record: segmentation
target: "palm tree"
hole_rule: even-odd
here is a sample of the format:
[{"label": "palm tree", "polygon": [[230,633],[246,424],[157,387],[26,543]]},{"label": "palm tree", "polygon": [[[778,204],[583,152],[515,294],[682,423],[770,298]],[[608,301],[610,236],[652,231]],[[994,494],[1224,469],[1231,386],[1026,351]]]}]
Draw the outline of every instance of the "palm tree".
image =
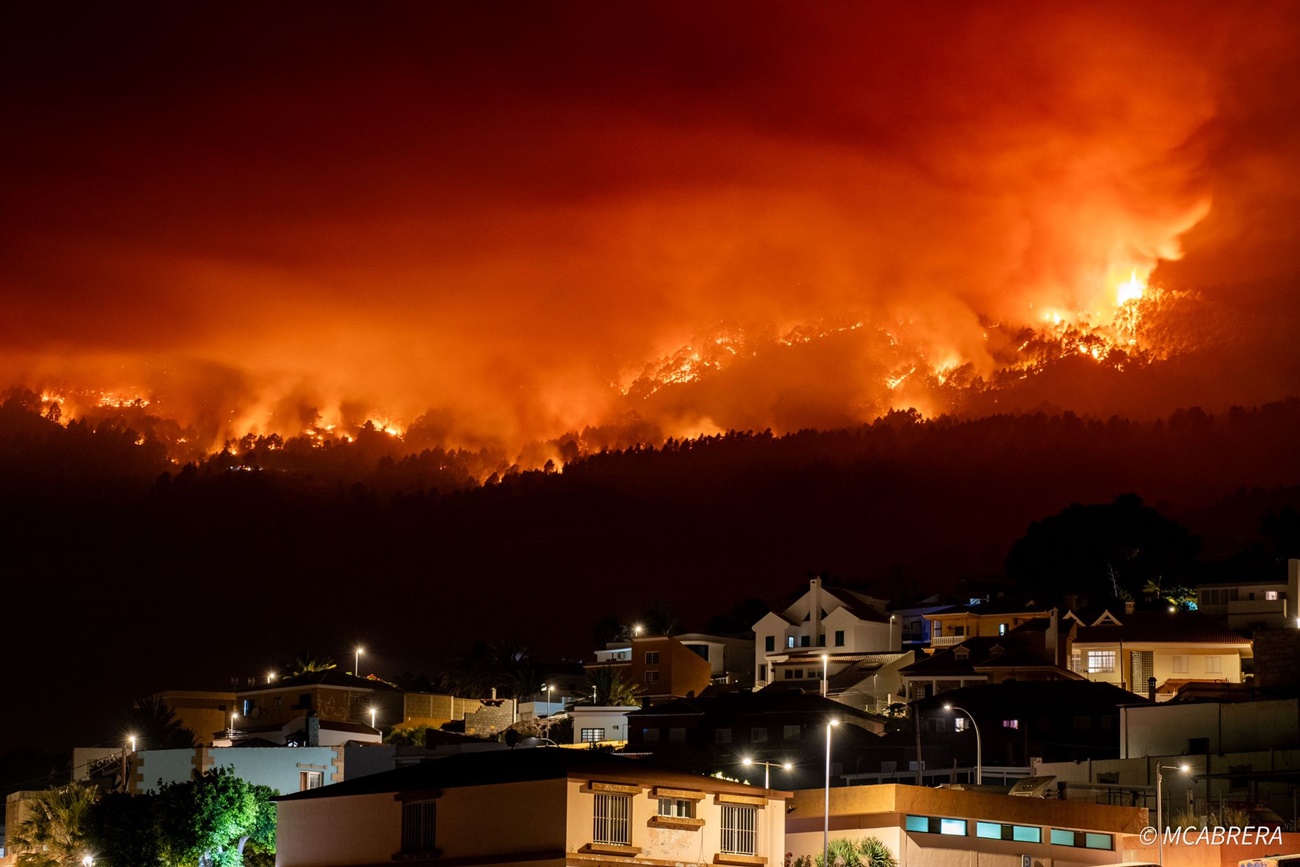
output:
[{"label": "palm tree", "polygon": [[335,668],[336,664],[328,657],[319,655],[309,650],[302,650],[297,655],[294,661],[287,666],[291,676],[297,676],[303,674],[321,672]]},{"label": "palm tree", "polygon": [[[886,844],[877,837],[866,837],[857,842],[842,838],[830,841],[828,851],[831,867],[896,867],[896,860]],[[822,855],[817,855],[814,859],[815,867],[824,867]]]},{"label": "palm tree", "polygon": [[75,784],[43,791],[24,801],[32,816],[19,824],[12,837],[13,847],[18,852],[15,863],[19,867],[78,867],[90,853],[87,840],[87,817],[98,796],[97,789]]},{"label": "palm tree", "polygon": [[588,674],[588,681],[594,689],[594,704],[602,706],[633,706],[639,704],[639,687],[634,683],[623,676],[621,672],[609,666],[592,669]]},{"label": "palm tree", "polygon": [[188,749],[198,745],[197,735],[176,719],[174,711],[159,696],[147,696],[136,701],[124,719],[124,729],[133,735],[141,749]]}]

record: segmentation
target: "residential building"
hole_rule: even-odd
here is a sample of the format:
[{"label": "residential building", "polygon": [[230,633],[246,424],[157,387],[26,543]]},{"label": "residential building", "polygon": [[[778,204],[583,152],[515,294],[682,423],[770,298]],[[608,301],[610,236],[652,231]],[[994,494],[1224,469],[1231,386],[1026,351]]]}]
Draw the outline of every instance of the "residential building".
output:
[{"label": "residential building", "polygon": [[899,675],[906,700],[911,701],[935,696],[947,691],[987,683],[995,684],[1011,681],[1083,680],[1083,676],[1054,664],[1043,652],[1044,639],[1055,645],[1047,630],[1038,628],[1044,618],[1023,623],[1002,637],[969,637],[954,645],[933,649],[931,653],[900,669]]},{"label": "residential building", "polygon": [[358,677],[335,668],[305,673],[254,686],[236,693],[236,718],[224,720],[221,728],[238,728],[271,724],[282,725],[311,712],[323,721],[345,722],[371,724],[371,709],[375,710],[375,723],[392,726],[404,719],[403,692],[396,687],[376,678]]},{"label": "residential building", "polygon": [[531,867],[576,867],[625,864],[714,864],[753,867],[781,864],[785,851],[785,793],[656,767],[646,762],[591,751],[543,748],[510,750],[447,757],[277,799],[277,867],[363,867],[395,861],[450,864],[527,865]]},{"label": "residential building", "polygon": [[[845,705],[878,714],[885,713],[889,705],[902,700],[903,681],[900,672],[914,661],[914,651],[870,653],[835,653],[805,650],[788,652],[781,661],[771,661],[773,682],[764,689],[783,690],[794,688],[809,692],[816,692]],[[823,672],[827,678],[826,687],[822,688]]]},{"label": "residential building", "polygon": [[588,704],[575,704],[568,711],[572,721],[573,738],[571,743],[623,745],[627,740],[627,715],[631,712],[639,710],[639,706],[599,706]]},{"label": "residential building", "polygon": [[679,642],[709,662],[712,682],[716,685],[749,688],[753,687],[755,674],[754,661],[754,639],[700,633],[681,633],[674,636]]},{"label": "residential building", "polygon": [[1087,867],[1137,860],[1128,856],[1140,843],[1139,835],[1146,823],[1146,809],[1059,801],[973,791],[903,785],[838,787],[827,794],[818,788],[794,792],[787,818],[786,847],[796,859],[803,856],[821,858],[827,826],[831,840],[847,839],[854,842],[874,836],[887,846],[899,867],[968,867],[977,863],[981,867]]},{"label": "residential building", "polygon": [[847,654],[898,651],[901,646],[901,629],[896,616],[887,613],[887,601],[842,588],[824,588],[820,578],[812,578],[807,591],[786,608],[769,612],[753,626],[755,634],[755,689],[760,689],[778,680],[774,675],[774,668],[787,661],[792,652],[807,652],[814,648],[825,648],[825,652]]},{"label": "residential building", "polygon": [[344,777],[344,745],[329,746],[269,747],[227,747],[141,751],[131,756],[128,790],[132,793],[157,791],[160,785],[190,780],[194,774],[222,768],[254,785],[264,785],[281,794],[314,789],[342,781]]},{"label": "residential building", "polygon": [[1171,699],[1180,687],[1190,682],[1243,683],[1243,661],[1252,658],[1252,641],[1227,628],[1223,621],[1195,612],[1125,612],[1118,615],[1106,610],[1089,623],[1078,627],[1071,648],[1071,669],[1093,681],[1112,683],[1137,694],[1161,701]]},{"label": "residential building", "polygon": [[889,613],[894,617],[896,626],[900,631],[901,649],[921,652],[931,644],[931,623],[927,616],[951,607],[951,603],[941,603],[938,596],[923,600],[921,605],[906,607],[892,608]]},{"label": "residential building", "polygon": [[707,659],[673,636],[635,636],[627,642],[615,642],[596,652],[596,662],[585,665],[588,672],[601,668],[613,668],[639,688],[643,704],[651,704],[699,694],[712,684],[713,668]]},{"label": "residential building", "polygon": [[796,770],[782,777],[782,788],[816,784],[825,758],[824,731],[828,721],[837,720],[841,731],[836,740],[836,752],[863,748],[876,740],[884,725],[871,714],[801,690],[769,687],[757,692],[725,692],[653,705],[628,714],[628,751],[653,755],[659,762],[701,774],[721,771],[732,777],[740,774],[743,758],[793,764]]},{"label": "residential building", "polygon": [[[184,727],[195,733],[201,745],[211,746],[216,733],[228,726],[231,709],[238,710],[235,693],[231,691],[166,690],[155,694],[151,697],[162,701],[173,713],[174,718]],[[142,749],[157,748],[158,744],[139,743],[138,747]]]},{"label": "residential building", "polygon": [[[972,637],[1001,637],[1032,621],[1041,621],[1053,631],[1057,627],[1056,609],[1038,603],[1031,599],[1017,599],[1002,597],[989,600],[972,600],[970,604],[951,606],[923,615],[930,624],[931,632],[929,645],[932,651],[957,645]],[[1054,631],[1043,648],[1050,662],[1061,664]]]},{"label": "residential building", "polygon": [[1204,614],[1224,618],[1229,629],[1249,632],[1260,629],[1296,627],[1300,620],[1300,559],[1289,559],[1286,564],[1285,574],[1279,574],[1275,580],[1254,580],[1197,584],[1196,590],[1197,610]]}]

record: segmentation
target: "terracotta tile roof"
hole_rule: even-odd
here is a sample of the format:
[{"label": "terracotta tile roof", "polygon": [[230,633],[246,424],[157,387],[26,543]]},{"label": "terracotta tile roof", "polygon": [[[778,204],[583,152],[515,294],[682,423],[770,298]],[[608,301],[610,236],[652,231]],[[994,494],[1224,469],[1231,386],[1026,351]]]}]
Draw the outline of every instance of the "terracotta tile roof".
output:
[{"label": "terracotta tile roof", "polygon": [[1227,628],[1224,621],[1192,612],[1165,613],[1161,612],[1137,612],[1115,615],[1122,625],[1083,626],[1078,629],[1074,644],[1129,642],[1176,643],[1206,643],[1250,646],[1250,640]]}]

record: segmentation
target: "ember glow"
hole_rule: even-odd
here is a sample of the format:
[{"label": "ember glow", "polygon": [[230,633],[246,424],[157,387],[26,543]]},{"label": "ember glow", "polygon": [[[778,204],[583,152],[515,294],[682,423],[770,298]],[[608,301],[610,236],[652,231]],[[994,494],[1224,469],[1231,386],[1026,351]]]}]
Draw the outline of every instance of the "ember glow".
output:
[{"label": "ember glow", "polygon": [[927,415],[1057,405],[1156,416],[1178,405],[1253,402],[1296,392],[1300,369],[1283,350],[1296,338],[1297,160],[1297,14],[1294,5],[1000,3],[883,10],[858,4],[439,4],[378,10],[331,3],[259,11],[255,28],[237,10],[180,8],[142,21],[106,8],[66,14],[38,6],[6,12],[4,158],[0,381],[36,390],[63,420],[112,411],[173,420],[176,454],[218,450],[249,435],[343,442],[368,427],[394,437],[519,453],[569,432],[628,423],[657,437],[850,425],[907,406]]}]

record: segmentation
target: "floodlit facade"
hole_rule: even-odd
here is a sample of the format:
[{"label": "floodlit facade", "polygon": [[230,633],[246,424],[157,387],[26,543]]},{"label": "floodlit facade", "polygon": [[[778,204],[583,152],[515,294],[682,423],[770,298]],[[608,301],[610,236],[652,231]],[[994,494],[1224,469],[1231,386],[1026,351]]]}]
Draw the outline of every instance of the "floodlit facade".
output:
[{"label": "floodlit facade", "polygon": [[584,751],[540,747],[450,757],[278,799],[277,867],[354,867],[396,862],[491,865],[529,864],[544,867],[630,864],[714,864],[756,867],[781,864],[785,851],[785,793],[658,768],[639,761]]}]

